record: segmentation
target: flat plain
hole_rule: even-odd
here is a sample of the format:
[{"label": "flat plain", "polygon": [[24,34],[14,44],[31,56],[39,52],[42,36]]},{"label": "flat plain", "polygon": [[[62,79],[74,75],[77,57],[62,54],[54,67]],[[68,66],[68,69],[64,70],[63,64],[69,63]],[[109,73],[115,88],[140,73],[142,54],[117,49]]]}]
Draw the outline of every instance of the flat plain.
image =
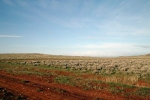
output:
[{"label": "flat plain", "polygon": [[138,56],[122,57],[94,57],[72,56],[46,55],[45,54],[0,54],[0,99],[5,100],[86,100],[114,100],[112,99],[121,100],[150,100],[150,54]]}]

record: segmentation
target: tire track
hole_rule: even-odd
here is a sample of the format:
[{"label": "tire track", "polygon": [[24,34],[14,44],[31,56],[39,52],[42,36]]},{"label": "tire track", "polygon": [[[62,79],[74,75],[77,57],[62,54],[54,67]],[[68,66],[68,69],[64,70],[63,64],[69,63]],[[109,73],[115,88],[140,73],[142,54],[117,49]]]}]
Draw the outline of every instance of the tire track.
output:
[{"label": "tire track", "polygon": [[74,93],[72,93],[63,89],[51,86],[49,86],[42,84],[37,83],[30,81],[22,81],[22,79],[16,78],[13,76],[1,74],[0,77],[0,86],[5,88],[10,89],[14,91],[16,91],[20,93],[28,96],[29,98],[27,99],[32,99],[47,100],[51,99],[52,100],[59,100],[66,99],[71,100],[69,99],[76,100],[80,100],[87,99],[87,100],[91,99],[85,96]]}]

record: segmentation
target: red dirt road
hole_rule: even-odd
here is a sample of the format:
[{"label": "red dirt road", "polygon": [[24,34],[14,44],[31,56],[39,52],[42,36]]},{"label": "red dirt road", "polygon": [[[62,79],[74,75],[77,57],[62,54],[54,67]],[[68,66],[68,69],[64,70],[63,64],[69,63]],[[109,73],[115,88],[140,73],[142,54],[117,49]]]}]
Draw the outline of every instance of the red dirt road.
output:
[{"label": "red dirt road", "polygon": [[[76,87],[63,85],[54,83],[52,79],[52,77],[45,77],[30,75],[15,75],[8,73],[7,73],[4,71],[0,71],[0,87],[10,90],[14,94],[23,95],[25,96],[27,100],[115,100],[124,100],[125,98],[120,96],[114,95],[106,92],[93,90],[86,90],[86,91]],[[49,82],[46,80],[49,79]]]}]

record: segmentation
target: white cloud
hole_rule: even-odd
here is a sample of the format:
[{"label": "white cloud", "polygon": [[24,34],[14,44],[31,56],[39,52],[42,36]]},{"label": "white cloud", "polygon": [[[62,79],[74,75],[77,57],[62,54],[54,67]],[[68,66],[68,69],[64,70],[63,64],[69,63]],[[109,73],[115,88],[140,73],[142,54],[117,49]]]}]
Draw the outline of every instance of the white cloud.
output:
[{"label": "white cloud", "polygon": [[133,44],[127,43],[98,43],[100,44],[95,44],[79,45],[77,46],[78,50],[78,51],[73,53],[76,55],[81,56],[98,56],[105,57],[109,56],[107,57],[122,56],[138,55],[140,55],[149,53],[150,49],[148,45],[148,49],[146,45],[146,49],[145,47],[138,48],[140,47]]},{"label": "white cloud", "polygon": [[12,2],[12,0],[3,0],[3,2],[9,5],[14,5]]},{"label": "white cloud", "polygon": [[96,50],[98,51],[94,50],[90,50],[92,51],[82,51],[74,52],[74,55],[79,56],[89,56],[104,57],[114,57],[123,56],[127,56],[142,55],[150,53],[146,51],[141,52],[143,51],[129,50],[131,51],[125,50],[120,51],[110,50],[98,50],[100,51]]},{"label": "white cloud", "polygon": [[[127,36],[131,35],[138,36],[149,36],[150,34],[150,28],[149,30],[150,25],[148,24],[149,20],[148,22],[144,21],[142,22],[138,22],[138,20],[133,20],[131,21],[128,19],[127,18],[125,23],[123,20],[119,20],[115,19],[112,21],[107,20],[106,22],[99,24],[95,24],[95,28],[96,26],[99,30],[103,31],[104,34],[112,35],[121,36]],[[140,18],[139,19],[140,21]]]},{"label": "white cloud", "polygon": [[11,35],[0,35],[0,38],[19,38],[23,36]]}]

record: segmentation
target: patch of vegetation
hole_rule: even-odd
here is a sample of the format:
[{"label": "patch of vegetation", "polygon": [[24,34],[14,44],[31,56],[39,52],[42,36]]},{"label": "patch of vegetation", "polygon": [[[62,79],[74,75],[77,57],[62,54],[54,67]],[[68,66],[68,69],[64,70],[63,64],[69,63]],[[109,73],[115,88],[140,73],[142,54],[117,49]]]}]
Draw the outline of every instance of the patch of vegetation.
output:
[{"label": "patch of vegetation", "polygon": [[136,95],[143,96],[150,96],[150,88],[149,88],[141,87],[143,88],[139,88],[135,93]]},{"label": "patch of vegetation", "polygon": [[74,86],[76,84],[72,81],[73,79],[73,78],[69,76],[60,76],[56,77],[54,81],[57,83],[63,84],[72,85]]},{"label": "patch of vegetation", "polygon": [[109,87],[109,91],[113,94],[117,94],[125,92],[123,91],[125,90],[115,87],[111,87],[110,89]]},{"label": "patch of vegetation", "polygon": [[117,87],[117,86],[125,88],[135,88],[135,86],[131,85],[130,85],[119,83],[110,82],[108,83],[110,87]]},{"label": "patch of vegetation", "polygon": [[6,63],[5,64],[1,64],[1,65],[0,69],[3,70],[4,70],[10,73],[17,74],[25,74],[40,75],[55,75],[55,73],[53,73],[53,70],[51,73],[47,73],[46,70],[52,70],[46,66],[43,65],[39,66],[35,66],[37,67],[33,66],[27,65],[29,66],[25,65],[27,66],[13,65]]},{"label": "patch of vegetation", "polygon": [[[115,83],[111,82],[107,84],[109,85],[109,86],[108,90],[113,94],[125,94],[127,89],[131,89],[135,88],[135,86],[129,85],[119,83]],[[131,92],[130,94],[132,94]]]},{"label": "patch of vegetation", "polygon": [[145,75],[147,76],[141,77],[140,76],[140,80],[150,83],[150,74]]}]

